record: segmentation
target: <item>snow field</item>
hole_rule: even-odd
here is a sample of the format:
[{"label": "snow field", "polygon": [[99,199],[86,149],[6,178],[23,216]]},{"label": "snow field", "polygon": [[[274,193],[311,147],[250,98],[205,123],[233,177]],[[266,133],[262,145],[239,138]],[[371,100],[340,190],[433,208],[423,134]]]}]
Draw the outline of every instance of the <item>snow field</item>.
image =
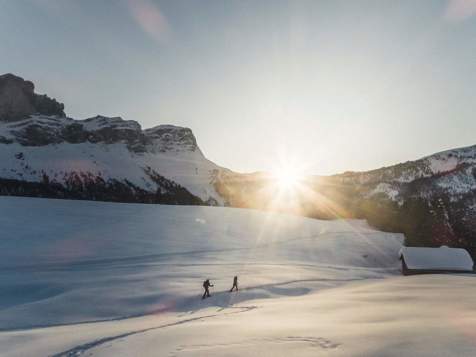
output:
[{"label": "snow field", "polygon": [[[402,235],[380,232],[357,220],[321,221],[283,214],[217,207],[169,206],[0,197],[0,265],[0,343],[3,356],[178,356],[402,356],[476,356],[476,317],[473,298],[476,292],[473,275],[431,275],[406,277],[399,276],[398,254],[403,240]],[[215,286],[209,299],[201,300],[201,282],[209,277]],[[240,292],[228,293],[235,273],[239,276]]]},{"label": "snow field", "polygon": [[[0,243],[0,329],[22,328],[114,319],[166,311],[191,311],[212,305],[225,307],[250,299],[299,295],[361,279],[379,278],[398,273],[398,253],[403,239],[401,235],[375,231],[362,221],[322,221],[281,214],[230,208],[147,205],[22,198],[0,197],[0,225],[2,229]],[[209,277],[215,285],[212,299],[201,301],[202,281]],[[228,294],[234,275],[238,275],[242,291],[238,294]]]}]

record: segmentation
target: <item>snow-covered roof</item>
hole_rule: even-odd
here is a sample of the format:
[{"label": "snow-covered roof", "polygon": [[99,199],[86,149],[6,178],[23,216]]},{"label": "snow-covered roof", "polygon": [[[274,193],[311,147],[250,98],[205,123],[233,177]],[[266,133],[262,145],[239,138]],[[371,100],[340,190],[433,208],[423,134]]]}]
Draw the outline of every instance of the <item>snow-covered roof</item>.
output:
[{"label": "snow-covered roof", "polygon": [[409,269],[432,270],[444,270],[467,271],[472,271],[474,262],[469,254],[465,249],[457,248],[450,248],[446,246],[438,248],[412,247],[402,247],[399,254],[404,258],[406,264]]}]

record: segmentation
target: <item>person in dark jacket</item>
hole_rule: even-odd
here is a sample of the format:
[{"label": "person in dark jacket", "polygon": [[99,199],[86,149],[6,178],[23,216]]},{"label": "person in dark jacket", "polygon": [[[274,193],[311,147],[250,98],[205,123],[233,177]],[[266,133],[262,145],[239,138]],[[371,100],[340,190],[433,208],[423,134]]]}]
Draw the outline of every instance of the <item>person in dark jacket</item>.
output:
[{"label": "person in dark jacket", "polygon": [[231,289],[230,290],[231,293],[236,287],[236,291],[238,291],[238,277],[236,276],[234,276],[233,283],[233,285]]},{"label": "person in dark jacket", "polygon": [[210,297],[209,288],[215,286],[211,284],[209,280],[210,279],[208,279],[203,282],[204,293],[202,297],[202,299],[205,299],[206,297]]}]

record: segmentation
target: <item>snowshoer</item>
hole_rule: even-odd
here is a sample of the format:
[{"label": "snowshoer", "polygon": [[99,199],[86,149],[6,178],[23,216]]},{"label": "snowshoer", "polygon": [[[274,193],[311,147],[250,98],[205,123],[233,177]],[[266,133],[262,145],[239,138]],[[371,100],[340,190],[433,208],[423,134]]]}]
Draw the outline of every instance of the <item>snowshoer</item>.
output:
[{"label": "snowshoer", "polygon": [[204,293],[202,297],[202,299],[205,299],[206,297],[210,297],[209,288],[215,286],[211,284],[209,280],[210,279],[208,279],[203,282]]},{"label": "snowshoer", "polygon": [[236,287],[236,291],[238,291],[238,277],[236,276],[234,276],[233,283],[233,285],[231,289],[230,290],[231,293]]}]

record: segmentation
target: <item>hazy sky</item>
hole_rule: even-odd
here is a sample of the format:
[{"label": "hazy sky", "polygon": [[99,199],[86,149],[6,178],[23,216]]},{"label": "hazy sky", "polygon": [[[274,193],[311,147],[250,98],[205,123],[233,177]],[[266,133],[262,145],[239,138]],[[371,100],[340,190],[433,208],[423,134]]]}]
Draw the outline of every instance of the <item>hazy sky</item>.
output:
[{"label": "hazy sky", "polygon": [[365,170],[417,158],[443,149],[476,144],[476,0],[277,1],[241,1],[69,0],[0,0],[0,73],[11,72],[36,82],[37,92],[46,93],[65,103],[67,115],[79,119],[99,114],[137,120],[145,128],[166,123],[191,127],[205,156],[221,165],[239,171],[269,170],[283,157],[306,168],[309,173],[326,174],[350,170]]}]

